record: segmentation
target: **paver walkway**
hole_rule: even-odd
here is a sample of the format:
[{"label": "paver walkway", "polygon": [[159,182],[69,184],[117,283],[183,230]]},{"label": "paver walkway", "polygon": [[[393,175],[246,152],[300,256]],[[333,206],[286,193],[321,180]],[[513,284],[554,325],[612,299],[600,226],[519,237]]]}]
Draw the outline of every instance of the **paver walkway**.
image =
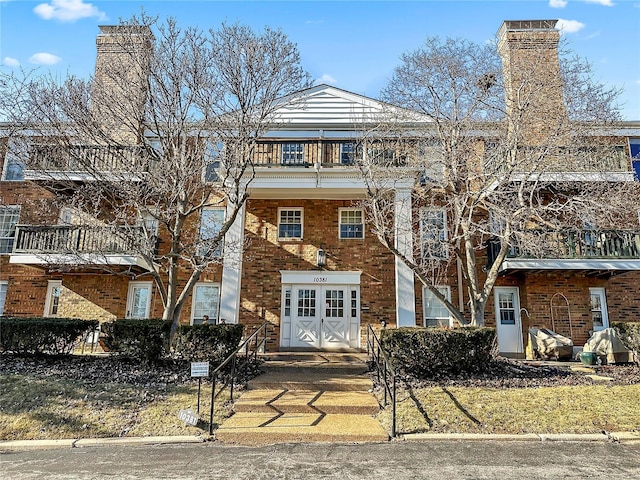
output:
[{"label": "paver walkway", "polygon": [[225,421],[216,431],[216,439],[222,442],[244,445],[258,445],[294,442],[375,442],[388,440],[388,435],[374,416],[379,412],[379,406],[376,399],[369,391],[373,386],[366,374],[366,354],[325,353],[278,353],[267,355],[262,370],[266,372],[249,382],[249,388],[235,403],[235,414]]}]

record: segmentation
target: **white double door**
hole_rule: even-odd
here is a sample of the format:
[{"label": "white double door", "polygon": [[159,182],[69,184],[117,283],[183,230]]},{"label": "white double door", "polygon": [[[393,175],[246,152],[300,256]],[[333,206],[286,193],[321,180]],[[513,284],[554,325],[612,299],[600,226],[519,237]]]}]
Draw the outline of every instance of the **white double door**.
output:
[{"label": "white double door", "polygon": [[291,336],[291,347],[300,347],[326,349],[341,349],[350,347],[350,307],[349,288],[341,286],[303,286],[292,287]]}]

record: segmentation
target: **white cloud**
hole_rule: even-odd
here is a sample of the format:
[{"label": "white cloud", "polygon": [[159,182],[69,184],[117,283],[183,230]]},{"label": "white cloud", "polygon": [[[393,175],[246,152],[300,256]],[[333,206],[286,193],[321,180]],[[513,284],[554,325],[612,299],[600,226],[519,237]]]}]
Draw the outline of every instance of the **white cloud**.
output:
[{"label": "white cloud", "polygon": [[325,73],[320,78],[316,79],[314,83],[317,84],[333,84],[337,83],[337,80],[330,75]]},{"label": "white cloud", "polygon": [[563,8],[567,5],[568,1],[566,0],[549,0],[549,6],[553,8]]},{"label": "white cloud", "polygon": [[10,57],[5,57],[2,62],[3,65],[5,66],[12,67],[16,67],[20,65],[20,63],[17,59]]},{"label": "white cloud", "polygon": [[613,0],[584,0],[588,3],[594,3],[599,4],[605,6],[612,6],[616,5],[611,1]]},{"label": "white cloud", "polygon": [[82,18],[96,17],[102,21],[106,18],[105,14],[96,7],[89,3],[86,3],[82,0],[51,0],[51,3],[43,3],[36,6],[33,11],[40,17],[46,20],[54,19],[64,22],[73,22]]},{"label": "white cloud", "polygon": [[47,65],[53,65],[59,62],[61,58],[55,55],[48,53],[44,52],[40,52],[33,55],[29,58],[29,62],[34,64]]},{"label": "white cloud", "polygon": [[583,23],[576,20],[559,19],[555,27],[563,34],[570,33],[575,33],[587,26]]}]

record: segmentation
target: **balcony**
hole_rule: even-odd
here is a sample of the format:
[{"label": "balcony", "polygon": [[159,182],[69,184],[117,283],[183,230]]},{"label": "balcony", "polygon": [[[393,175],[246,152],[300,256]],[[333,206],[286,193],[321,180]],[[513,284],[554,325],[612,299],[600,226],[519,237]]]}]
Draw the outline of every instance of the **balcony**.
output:
[{"label": "balcony", "polygon": [[32,180],[53,180],[57,179],[76,180],[106,179],[110,174],[121,180],[123,175],[132,180],[149,171],[152,164],[151,158],[142,146],[92,145],[33,145],[30,150],[30,157],[29,166],[25,173],[26,178]]},{"label": "balcony", "polygon": [[[584,229],[580,230],[564,230],[558,231],[530,230],[518,244],[512,246],[501,268],[502,272],[542,270],[582,270],[596,275],[608,273],[640,270],[640,232],[633,230],[603,230]],[[499,241],[491,240],[487,244],[488,268],[493,264],[500,248]]]},{"label": "balcony", "polygon": [[[14,244],[9,263],[32,265],[114,266],[139,267],[147,271],[149,266],[138,253],[139,249],[135,241],[131,239],[131,229],[126,236],[124,230],[115,230],[102,226],[72,225],[56,225],[52,226],[30,225],[17,225]],[[144,238],[143,230],[140,226],[140,239]]]}]

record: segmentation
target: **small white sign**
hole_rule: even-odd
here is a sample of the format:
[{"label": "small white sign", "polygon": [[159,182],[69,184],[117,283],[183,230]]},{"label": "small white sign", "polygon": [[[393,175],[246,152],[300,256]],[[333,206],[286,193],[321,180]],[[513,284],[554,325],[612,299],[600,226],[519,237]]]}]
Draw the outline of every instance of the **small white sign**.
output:
[{"label": "small white sign", "polygon": [[190,409],[185,409],[187,410],[180,410],[178,416],[178,418],[186,424],[196,426],[198,422],[198,418],[194,412]]},{"label": "small white sign", "polygon": [[191,377],[209,377],[209,362],[191,362]]}]

